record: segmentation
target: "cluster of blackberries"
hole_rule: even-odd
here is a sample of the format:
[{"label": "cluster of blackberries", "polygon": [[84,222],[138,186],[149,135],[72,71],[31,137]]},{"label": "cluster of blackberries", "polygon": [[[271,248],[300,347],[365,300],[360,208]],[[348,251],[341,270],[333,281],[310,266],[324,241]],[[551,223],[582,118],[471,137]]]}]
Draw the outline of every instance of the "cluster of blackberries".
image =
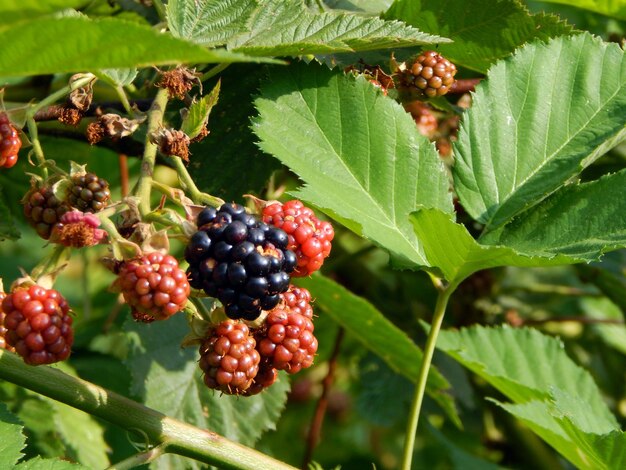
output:
[{"label": "cluster of blackberries", "polygon": [[203,289],[207,295],[217,298],[224,306],[228,318],[251,320],[257,319],[262,310],[270,310],[276,306],[280,299],[280,294],[288,290],[291,272],[296,268],[297,262],[296,255],[287,248],[290,239],[284,231],[260,221],[256,216],[247,213],[242,205],[227,202],[218,209],[207,207],[197,217],[198,230],[191,238],[185,252],[185,258],[190,265],[187,272],[191,286],[197,289]]},{"label": "cluster of blackberries", "polygon": [[283,370],[292,375],[311,366],[319,344],[313,333],[312,310],[310,305],[311,297],[307,289],[290,286],[288,291],[280,295],[280,303],[268,313],[264,323],[253,331],[243,322],[230,319],[222,322],[209,329],[200,346],[200,367],[204,373],[204,382],[210,388],[229,394],[245,396],[255,395],[272,385],[277,380],[278,370]]},{"label": "cluster of blackberries", "polygon": [[422,53],[410,63],[405,65],[404,69],[397,72],[398,88],[412,89],[431,98],[444,95],[448,92],[455,81],[454,77],[457,72],[456,66],[437,52],[430,50]]}]

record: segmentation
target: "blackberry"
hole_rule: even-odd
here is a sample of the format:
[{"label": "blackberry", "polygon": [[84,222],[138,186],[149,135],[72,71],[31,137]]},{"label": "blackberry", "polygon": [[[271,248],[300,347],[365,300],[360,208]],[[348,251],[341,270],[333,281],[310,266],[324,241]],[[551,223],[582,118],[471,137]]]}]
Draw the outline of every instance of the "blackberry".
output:
[{"label": "blackberry", "polygon": [[191,238],[185,252],[185,258],[190,264],[188,271],[193,288],[203,289],[207,295],[218,298],[225,308],[227,316],[232,319],[255,320],[263,310],[270,310],[276,306],[280,299],[279,294],[288,290],[290,275],[296,265],[296,255],[287,249],[288,237],[284,231],[264,223],[245,211],[243,206],[232,203],[225,203],[219,209],[205,208],[197,217],[198,230]]},{"label": "blackberry", "polygon": [[16,352],[30,365],[49,364],[67,359],[70,354],[73,341],[72,319],[69,313],[69,306],[66,300],[55,290],[34,285],[29,287],[18,287],[5,297],[2,303],[2,310],[6,316],[4,317],[5,338],[8,345],[15,348]]},{"label": "blackberry", "polygon": [[300,314],[311,320],[313,319],[313,310],[311,304],[312,298],[310,292],[304,288],[290,285],[288,291],[282,294],[281,295],[281,299],[285,307],[289,309],[290,312]]},{"label": "blackberry", "polygon": [[16,163],[18,158],[18,153],[22,144],[17,131],[12,125],[6,113],[0,113],[0,167],[9,168],[13,167]]},{"label": "blackberry", "polygon": [[132,309],[134,318],[141,321],[148,322],[154,320],[165,320],[184,308],[187,302],[190,291],[190,286],[185,272],[179,268],[178,262],[172,255],[165,255],[159,252],[152,252],[143,256],[132,259],[123,263],[120,269],[118,278],[114,285],[120,289],[126,301]]},{"label": "blackberry", "polygon": [[[14,352],[14,348],[8,345],[5,338],[6,336],[7,330],[4,324],[4,320],[6,316],[4,312],[1,307],[0,308],[0,349],[5,349]],[[3,292],[0,292],[0,306],[3,301],[5,297],[6,299],[7,294]]]},{"label": "blackberry", "polygon": [[76,174],[72,176],[72,186],[68,189],[67,201],[71,206],[78,209],[83,212],[98,212],[105,208],[110,200],[110,196],[109,183],[105,180],[92,173],[86,173],[82,174]]},{"label": "blackberry", "polygon": [[244,391],[243,396],[252,396],[258,394],[272,385],[276,382],[278,375],[278,371],[272,366],[270,362],[266,360],[261,360],[258,371],[249,388]]},{"label": "blackberry", "polygon": [[219,390],[227,394],[239,395],[245,393],[251,386],[259,370],[260,355],[255,348],[256,343],[248,328],[244,323],[229,319],[222,322],[209,331],[207,336],[203,341],[200,347],[200,358],[199,365],[204,373],[204,382],[208,388]]},{"label": "blackberry", "polygon": [[429,97],[441,96],[447,93],[455,80],[454,77],[457,71],[456,66],[435,51],[430,50],[422,53],[411,63],[405,65],[398,73],[398,79],[400,87],[414,90]]},{"label": "blackberry", "polygon": [[276,202],[266,205],[263,210],[263,221],[281,229],[288,235],[287,248],[295,253],[297,260],[297,266],[292,275],[294,277],[307,276],[320,269],[325,259],[330,253],[332,247],[331,242],[334,237],[334,231],[332,225],[328,222],[319,220],[311,209],[305,206],[301,201],[292,200],[285,203]]},{"label": "blackberry", "polygon": [[22,200],[24,215],[30,225],[34,227],[39,236],[46,240],[50,238],[51,233],[56,224],[60,222],[61,217],[67,212],[71,210],[69,205],[55,196],[51,186],[46,184],[39,185],[35,183],[33,187],[29,190]]},{"label": "blackberry", "polygon": [[279,370],[285,370],[290,374],[295,374],[303,368],[307,368],[312,365],[318,345],[317,340],[313,334],[314,327],[311,319],[302,314],[292,311],[288,305],[282,304],[270,311],[266,318],[264,327],[256,332],[257,348],[262,358],[268,360],[273,367]]}]

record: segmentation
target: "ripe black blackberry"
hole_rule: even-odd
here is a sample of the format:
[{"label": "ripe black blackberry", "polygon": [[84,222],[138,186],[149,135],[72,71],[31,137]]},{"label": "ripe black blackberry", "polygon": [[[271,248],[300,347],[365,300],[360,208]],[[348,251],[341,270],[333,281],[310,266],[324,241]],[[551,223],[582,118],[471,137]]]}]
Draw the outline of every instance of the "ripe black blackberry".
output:
[{"label": "ripe black blackberry", "polygon": [[270,310],[276,306],[280,299],[279,295],[289,288],[290,276],[297,264],[296,255],[287,249],[288,237],[284,231],[264,223],[253,215],[247,213],[241,205],[227,203],[218,208],[205,208],[197,217],[198,230],[191,238],[185,252],[185,257],[190,266],[187,272],[192,287],[204,290],[207,295],[218,298],[223,303],[228,318],[254,320],[259,316],[262,310]]},{"label": "ripe black blackberry", "polygon": [[76,174],[72,176],[72,185],[68,191],[67,202],[72,206],[86,213],[91,212],[91,213],[98,212],[105,208],[110,200],[110,196],[109,183],[105,180],[92,173],[84,173],[82,174]]},{"label": "ripe black blackberry", "polygon": [[199,349],[200,355],[199,365],[204,373],[204,381],[208,388],[219,390],[227,394],[239,395],[245,393],[251,386],[259,370],[260,355],[255,348],[256,343],[248,328],[244,323],[233,320],[225,320],[209,330]]},{"label": "ripe black blackberry", "polygon": [[40,184],[34,183],[33,187],[29,190],[22,200],[24,215],[29,223],[43,239],[48,240],[54,227],[59,223],[62,216],[72,208],[65,202],[56,197],[53,191],[52,186],[44,183]]}]

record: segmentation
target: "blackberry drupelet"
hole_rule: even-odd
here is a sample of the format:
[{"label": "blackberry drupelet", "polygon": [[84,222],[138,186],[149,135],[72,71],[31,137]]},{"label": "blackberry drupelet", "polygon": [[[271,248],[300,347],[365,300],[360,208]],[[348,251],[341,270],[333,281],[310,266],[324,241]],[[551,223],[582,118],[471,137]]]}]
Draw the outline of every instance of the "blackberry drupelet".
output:
[{"label": "blackberry drupelet", "polygon": [[222,303],[229,318],[251,320],[257,319],[262,310],[270,310],[276,306],[280,299],[279,295],[289,288],[290,274],[296,266],[296,255],[287,249],[288,239],[286,232],[262,222],[253,215],[246,213],[244,207],[233,203],[225,203],[219,209],[205,208],[197,217],[198,230],[191,238],[185,252],[185,257],[190,266],[187,272],[192,287],[204,290],[207,295],[218,298]]}]

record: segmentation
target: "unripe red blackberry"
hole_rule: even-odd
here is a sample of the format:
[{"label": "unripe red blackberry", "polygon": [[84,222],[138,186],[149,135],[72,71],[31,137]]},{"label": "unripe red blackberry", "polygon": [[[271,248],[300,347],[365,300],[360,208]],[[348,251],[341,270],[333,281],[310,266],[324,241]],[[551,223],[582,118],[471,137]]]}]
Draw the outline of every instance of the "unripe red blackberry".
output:
[{"label": "unripe red blackberry", "polygon": [[289,290],[281,295],[282,305],[292,313],[298,313],[312,320],[313,316],[313,310],[311,305],[312,297],[309,291],[304,288],[290,285]]},{"label": "unripe red blackberry", "polygon": [[[6,316],[4,312],[0,306],[0,308],[0,349],[4,349],[14,351],[14,348],[8,345],[5,338],[6,336],[7,330],[4,324],[4,320]],[[3,292],[0,292],[0,305],[2,301],[6,298],[7,294]]]},{"label": "unripe red blackberry", "polygon": [[[146,315],[146,319],[165,320],[184,308],[188,299],[190,288],[186,273],[179,267],[178,262],[172,255],[165,255],[159,252],[150,253],[124,262],[121,267],[115,284],[121,291],[125,300],[133,311]],[[142,318],[139,314],[134,318]]]},{"label": "unripe red blackberry", "polygon": [[76,174],[72,176],[72,186],[68,189],[67,201],[71,206],[78,209],[83,212],[98,212],[104,209],[110,200],[110,195],[109,184],[107,181],[93,173],[85,173],[81,174]]},{"label": "unripe red blackberry", "polygon": [[279,295],[289,289],[290,275],[296,265],[296,255],[287,249],[288,237],[284,231],[259,221],[255,216],[247,213],[241,205],[227,203],[222,205],[219,209],[205,208],[197,217],[198,230],[192,237],[185,251],[185,257],[189,264],[188,272],[191,286],[198,289],[203,289],[207,295],[218,298],[224,306],[226,314],[231,319],[255,320],[265,310],[270,310],[276,306],[280,299]]},{"label": "unripe red blackberry", "polygon": [[22,144],[17,131],[12,125],[6,113],[0,113],[0,167],[10,168],[16,164],[18,157],[18,153]]},{"label": "unripe red blackberry", "polygon": [[251,386],[259,370],[260,356],[255,348],[256,343],[247,326],[241,322],[229,319],[222,322],[209,331],[200,348],[200,358],[199,365],[204,373],[204,381],[208,388],[219,390],[227,394],[238,395],[244,394]]},{"label": "unripe red blackberry", "polygon": [[24,214],[30,225],[34,227],[39,236],[46,240],[50,238],[51,233],[54,227],[60,220],[63,215],[71,209],[67,203],[57,198],[54,194],[51,186],[45,185],[35,185],[29,190],[22,200]]},{"label": "unripe red blackberry", "polygon": [[278,372],[266,358],[260,362],[258,371],[250,387],[241,395],[248,396],[252,396],[260,393],[275,383],[278,377]]},{"label": "unripe red blackberry", "polygon": [[422,53],[412,62],[407,63],[405,68],[398,72],[398,77],[399,85],[404,88],[413,89],[429,97],[441,96],[446,94],[451,86],[455,81],[454,77],[457,71],[456,66],[435,51],[430,50]]},{"label": "unripe red blackberry", "polygon": [[28,287],[19,287],[12,291],[2,302],[2,310],[5,314],[4,325],[7,331],[5,338],[8,345],[15,348],[16,352],[23,357],[25,362],[32,365],[49,364],[65,360],[70,354],[73,341],[72,319],[69,313],[69,306],[66,300],[56,290],[35,285]]},{"label": "unripe red blackberry", "polygon": [[291,276],[295,277],[307,276],[321,268],[325,258],[329,256],[332,247],[331,242],[334,236],[333,226],[328,222],[319,220],[311,209],[305,206],[301,201],[292,200],[283,204],[279,202],[271,203],[265,206],[262,213],[264,222],[284,230],[288,234],[289,241],[287,248],[295,253],[297,258],[297,266]]},{"label": "unripe red blackberry", "polygon": [[288,308],[281,304],[270,312],[266,318],[264,327],[257,331],[256,337],[258,343],[257,348],[262,358],[269,360],[271,365],[278,370],[285,370],[290,374],[295,374],[303,368],[311,367],[319,344],[313,333],[314,328],[311,319],[297,313],[292,313]]}]

